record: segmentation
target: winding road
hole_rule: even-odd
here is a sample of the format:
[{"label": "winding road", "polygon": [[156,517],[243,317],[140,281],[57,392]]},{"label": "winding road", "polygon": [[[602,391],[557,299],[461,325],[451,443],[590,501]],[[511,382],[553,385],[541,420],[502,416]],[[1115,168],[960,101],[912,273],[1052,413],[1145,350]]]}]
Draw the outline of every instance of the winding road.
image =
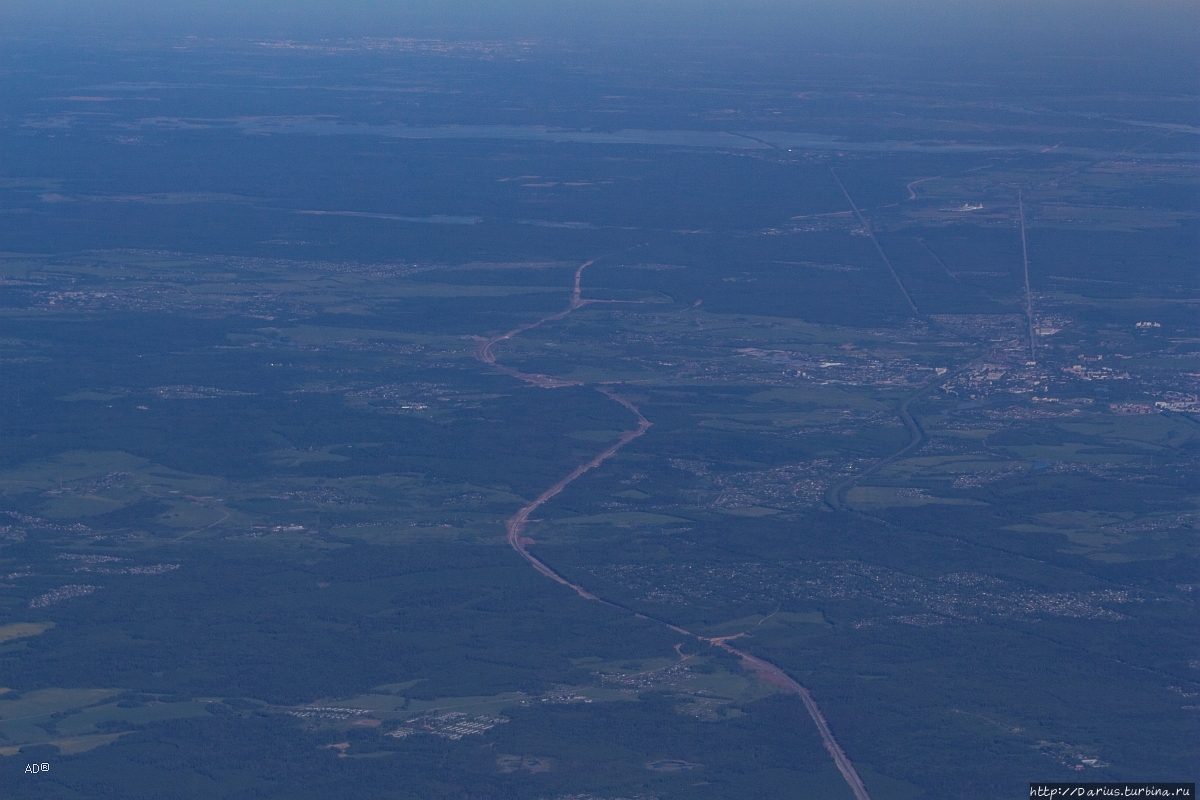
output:
[{"label": "winding road", "polygon": [[580,466],[549,488],[533,501],[523,507],[506,522],[507,542],[541,574],[573,589],[583,598],[611,604],[564,578],[527,551],[527,547],[533,540],[521,536],[529,516],[533,511],[558,494],[572,481],[614,455],[629,442],[645,433],[651,424],[631,402],[606,390],[600,390],[609,397],[632,411],[640,421],[636,430],[623,432],[617,442],[586,463]]},{"label": "winding road", "polygon": [[[623,432],[617,441],[590,460],[579,466],[520,509],[506,521],[507,543],[540,574],[576,592],[580,597],[623,610],[629,610],[605,600],[565,578],[528,551],[528,546],[534,542],[523,535],[531,513],[564,490],[573,481],[616,454],[623,447],[646,432],[653,425],[632,402],[606,387],[596,389],[633,413],[639,422],[636,429]],[[739,657],[743,667],[762,681],[800,698],[818,730],[825,748],[830,754],[856,800],[870,800],[870,796],[852,763],[838,743],[810,692],[775,665],[737,649],[727,642],[733,637],[706,638],[661,620],[655,620],[680,633],[720,648]],[[589,260],[576,270],[573,291],[567,307],[563,311],[520,326],[482,342],[474,352],[474,357],[481,362],[515,378],[543,388],[554,388],[583,385],[579,382],[563,381],[546,375],[526,373],[498,364],[493,349],[495,345],[548,322],[564,318],[576,309],[598,301],[581,299],[581,281],[584,270],[594,262]],[[641,618],[654,619],[643,614],[637,614]]]}]

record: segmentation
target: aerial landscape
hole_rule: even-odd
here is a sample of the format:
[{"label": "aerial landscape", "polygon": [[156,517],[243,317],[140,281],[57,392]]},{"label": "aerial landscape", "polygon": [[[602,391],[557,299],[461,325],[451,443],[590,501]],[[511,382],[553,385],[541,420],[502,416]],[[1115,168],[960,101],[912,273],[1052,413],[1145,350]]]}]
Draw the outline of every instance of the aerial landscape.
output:
[{"label": "aerial landscape", "polygon": [[96,12],[68,2],[0,12],[0,768],[6,797],[477,798],[556,800],[1028,797],[1030,782],[1194,782],[1200,774],[1200,44],[1196,3],[1083,5],[893,5],[594,3],[565,16],[538,6],[364,4],[284,14],[287,3],[156,17],[134,3]]}]

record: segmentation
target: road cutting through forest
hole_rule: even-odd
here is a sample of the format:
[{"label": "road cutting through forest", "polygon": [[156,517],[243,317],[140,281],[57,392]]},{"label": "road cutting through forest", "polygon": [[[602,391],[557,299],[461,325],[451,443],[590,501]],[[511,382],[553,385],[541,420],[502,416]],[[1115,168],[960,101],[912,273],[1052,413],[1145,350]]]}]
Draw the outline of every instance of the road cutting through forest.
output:
[{"label": "road cutting through forest", "polygon": [[[580,465],[510,517],[505,524],[508,544],[540,574],[575,591],[582,598],[621,608],[563,577],[527,550],[533,541],[523,535],[531,513],[560,493],[573,481],[616,454],[623,447],[646,432],[653,425],[632,402],[605,386],[596,389],[633,413],[639,422],[636,429],[623,432],[617,441],[590,460]],[[826,749],[857,800],[870,800],[870,796],[853,765],[836,740],[823,715],[808,690],[775,665],[737,649],[728,643],[733,637],[706,638],[661,620],[655,620],[680,633],[720,648],[740,658],[742,667],[762,681],[799,697],[816,726]],[[565,381],[542,374],[526,373],[498,364],[493,349],[495,345],[541,325],[564,318],[577,309],[599,301],[582,299],[581,281],[584,270],[595,262],[588,261],[576,269],[572,294],[566,308],[562,311],[525,324],[485,340],[474,350],[474,357],[481,362],[517,379],[545,389],[585,385],[580,382]],[[637,614],[641,618],[654,619],[643,614]]]}]

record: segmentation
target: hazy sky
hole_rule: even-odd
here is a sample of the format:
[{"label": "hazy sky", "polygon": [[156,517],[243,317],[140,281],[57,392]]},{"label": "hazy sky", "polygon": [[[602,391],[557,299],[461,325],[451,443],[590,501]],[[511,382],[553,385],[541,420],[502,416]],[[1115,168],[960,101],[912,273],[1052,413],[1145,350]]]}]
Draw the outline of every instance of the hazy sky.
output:
[{"label": "hazy sky", "polygon": [[1102,1],[1092,0],[939,0],[853,0],[790,2],[775,0],[360,0],[43,0],[8,0],[0,5],[0,20],[76,26],[109,23],[130,30],[172,30],[177,33],[202,32],[361,35],[365,34],[398,35],[415,28],[493,31],[506,34],[587,36],[588,32],[728,35],[765,34],[883,38],[898,42],[908,35],[928,43],[1016,37],[1042,43],[1092,41],[1195,41],[1200,3],[1175,0]]},{"label": "hazy sky", "polygon": [[507,39],[518,38],[602,46],[639,46],[648,52],[684,45],[718,57],[722,42],[755,43],[766,64],[803,53],[876,54],[916,64],[930,78],[971,81],[970,63],[987,64],[987,70],[1018,74],[1022,69],[1052,73],[1071,86],[1113,83],[1112,88],[1195,94],[1200,75],[1200,0],[792,0],[404,0],[6,0],[0,3],[0,45],[132,39],[162,40],[187,35],[244,38],[324,39],[362,36]]}]

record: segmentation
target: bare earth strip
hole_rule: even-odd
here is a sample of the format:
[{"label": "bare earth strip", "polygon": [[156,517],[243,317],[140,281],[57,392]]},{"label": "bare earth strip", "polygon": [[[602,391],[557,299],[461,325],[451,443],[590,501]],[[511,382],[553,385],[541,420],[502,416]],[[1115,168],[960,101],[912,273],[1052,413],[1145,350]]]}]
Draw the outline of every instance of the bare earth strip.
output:
[{"label": "bare earth strip", "polygon": [[[560,575],[527,550],[532,541],[522,535],[531,513],[561,492],[574,480],[613,456],[625,445],[644,434],[652,424],[633,403],[609,390],[601,387],[601,392],[633,413],[638,418],[638,428],[623,432],[617,442],[574,470],[520,509],[506,521],[507,540],[510,546],[544,576],[573,590],[583,598],[617,607]],[[869,794],[851,762],[835,739],[823,715],[807,689],[773,664],[738,650],[728,643],[728,639],[736,637],[704,638],[677,626],[668,624],[675,631],[712,644],[740,657],[743,667],[754,673],[758,679],[800,698],[817,727],[825,747],[857,800],[870,800]],[[564,381],[545,375],[525,373],[497,364],[492,348],[499,343],[548,322],[564,318],[573,311],[595,301],[581,299],[581,279],[584,269],[594,262],[588,261],[579,267],[575,274],[573,291],[567,309],[495,336],[479,345],[473,354],[476,359],[513,377],[544,388],[580,385],[576,382]]]},{"label": "bare earth strip", "polygon": [[507,542],[540,573],[576,591],[582,598],[604,602],[605,601],[576,584],[570,582],[555,572],[534,556],[528,552],[527,547],[531,540],[521,536],[529,516],[534,510],[559,493],[570,483],[589,470],[616,454],[618,450],[634,439],[644,434],[651,424],[632,403],[605,390],[607,396],[631,410],[638,417],[639,423],[637,430],[623,432],[619,440],[590,461],[578,467],[543,493],[536,499],[522,508],[506,522]]},{"label": "bare earth strip", "polygon": [[563,381],[544,375],[523,373],[497,363],[492,348],[500,342],[508,340],[521,333],[549,322],[564,318],[575,310],[594,301],[580,299],[582,271],[594,262],[588,261],[581,265],[575,273],[573,292],[567,308],[560,312],[520,326],[509,331],[498,335],[480,344],[473,354],[476,359],[508,375],[544,388],[554,388],[577,385],[577,382]]}]

